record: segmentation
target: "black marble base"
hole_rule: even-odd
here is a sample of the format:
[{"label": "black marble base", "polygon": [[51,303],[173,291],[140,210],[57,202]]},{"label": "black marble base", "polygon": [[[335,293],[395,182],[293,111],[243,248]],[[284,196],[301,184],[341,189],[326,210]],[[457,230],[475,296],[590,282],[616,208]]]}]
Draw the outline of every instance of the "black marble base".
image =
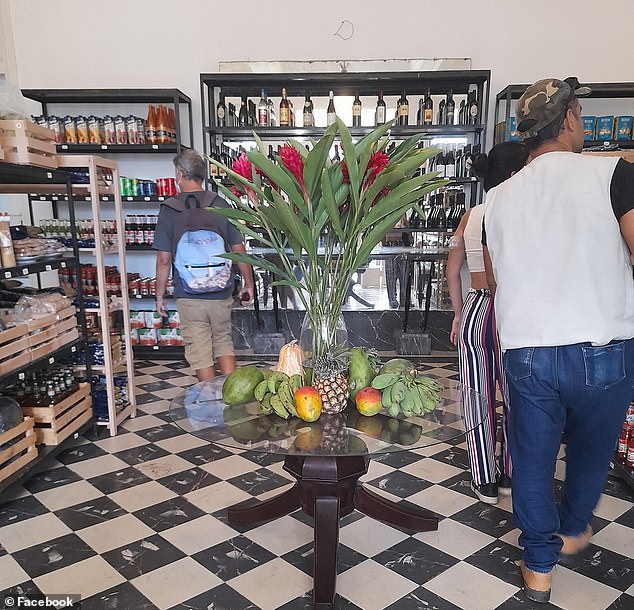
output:
[{"label": "black marble base", "polygon": [[284,334],[280,332],[256,332],[252,338],[252,343],[253,351],[258,354],[278,354],[283,345],[287,342]]},{"label": "black marble base", "polygon": [[[261,311],[259,329],[254,310],[235,309],[232,316],[234,346],[236,350],[253,350],[255,354],[277,355],[279,349],[276,342],[280,338],[274,334],[279,333],[284,337],[284,342],[299,338],[301,326],[305,313],[298,310],[281,310],[279,314],[280,329],[276,328],[273,311]],[[347,311],[343,314],[347,326],[350,345],[357,346],[372,347],[380,351],[398,351],[403,333],[404,311],[399,310],[379,311]],[[450,343],[449,336],[453,315],[451,311],[430,311],[426,333],[430,340],[430,349],[436,351],[452,351],[456,348]],[[408,332],[417,335],[422,333],[423,311],[414,310],[409,312]],[[409,351],[400,353],[416,354],[429,352]],[[259,351],[256,347],[269,349],[272,351]],[[268,337],[272,337],[275,341],[268,341]]]},{"label": "black marble base", "polygon": [[431,341],[431,336],[427,333],[421,333],[403,332],[398,343],[397,350],[398,354],[405,355],[428,355],[432,352]]}]

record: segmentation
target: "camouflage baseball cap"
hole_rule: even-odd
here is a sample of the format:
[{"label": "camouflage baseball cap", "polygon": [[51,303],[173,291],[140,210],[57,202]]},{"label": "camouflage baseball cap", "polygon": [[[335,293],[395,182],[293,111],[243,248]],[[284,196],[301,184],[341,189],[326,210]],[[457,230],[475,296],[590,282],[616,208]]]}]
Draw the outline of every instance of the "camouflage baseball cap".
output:
[{"label": "camouflage baseball cap", "polygon": [[538,132],[563,114],[573,97],[587,96],[592,92],[589,87],[581,86],[576,77],[570,77],[564,80],[549,78],[540,80],[528,87],[518,101],[516,108],[517,130],[523,140],[537,136]]}]

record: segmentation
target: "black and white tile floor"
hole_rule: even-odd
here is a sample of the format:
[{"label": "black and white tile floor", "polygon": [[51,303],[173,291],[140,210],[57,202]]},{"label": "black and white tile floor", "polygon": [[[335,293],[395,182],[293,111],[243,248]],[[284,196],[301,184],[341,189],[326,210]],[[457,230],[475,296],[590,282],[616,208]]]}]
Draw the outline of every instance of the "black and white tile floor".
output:
[{"label": "black and white tile floor", "polygon": [[[121,433],[112,439],[101,429],[78,440],[44,471],[0,499],[0,592],[81,593],[83,610],[189,609],[206,610],[297,610],[311,608],[312,529],[309,518],[299,511],[273,522],[248,527],[228,525],[224,510],[227,506],[254,496],[264,500],[291,483],[278,457],[231,450],[208,444],[170,425],[167,410],[171,399],[193,380],[181,363],[143,362],[138,366],[139,415],[122,426]],[[428,507],[442,517],[438,531],[411,535],[354,512],[343,520],[340,539],[337,609],[345,610],[494,610],[530,609],[536,607],[522,596],[518,565],[520,553],[509,500],[492,507],[477,502],[470,491],[465,448],[460,439],[419,450],[388,455],[372,462],[365,482],[390,498]],[[537,608],[573,610],[634,610],[634,495],[620,480],[610,478],[596,512],[592,545],[570,566],[556,569],[551,603]],[[425,364],[455,378],[457,366],[451,359]],[[565,462],[561,461],[556,476],[561,479]]]}]

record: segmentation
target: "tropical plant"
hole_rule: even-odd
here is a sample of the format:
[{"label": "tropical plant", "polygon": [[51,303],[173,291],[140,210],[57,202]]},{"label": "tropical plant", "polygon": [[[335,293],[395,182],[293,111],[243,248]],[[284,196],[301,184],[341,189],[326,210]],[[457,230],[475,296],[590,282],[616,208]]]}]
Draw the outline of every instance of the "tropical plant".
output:
[{"label": "tropical plant", "polygon": [[[325,328],[326,333],[313,332],[312,356],[315,360],[333,347],[337,324],[353,274],[366,263],[372,250],[413,206],[422,214],[416,202],[449,181],[438,179],[438,171],[416,175],[427,160],[441,151],[434,148],[418,148],[421,135],[414,135],[389,149],[388,133],[394,121],[378,127],[355,143],[344,123],[338,118],[308,152],[302,143],[292,139],[282,147],[274,161],[267,157],[265,147],[255,133],[257,149],[241,154],[229,168],[209,157],[211,163],[223,168],[234,186],[229,188],[218,182],[218,188],[236,207],[213,209],[223,215],[245,235],[255,239],[277,253],[277,263],[251,254],[229,253],[224,256],[234,261],[247,263],[271,272],[278,278],[274,283],[295,288],[314,329]],[[341,161],[331,162],[328,154],[338,134],[344,155]],[[294,265],[299,266],[304,282],[295,279]]]}]

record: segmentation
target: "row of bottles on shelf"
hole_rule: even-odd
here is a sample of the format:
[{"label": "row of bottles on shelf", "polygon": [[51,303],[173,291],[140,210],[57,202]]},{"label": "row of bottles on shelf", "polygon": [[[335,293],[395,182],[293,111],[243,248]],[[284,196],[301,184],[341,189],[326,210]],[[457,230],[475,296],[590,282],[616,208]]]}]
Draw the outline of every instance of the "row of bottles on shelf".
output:
[{"label": "row of bottles on shelf", "polygon": [[[142,277],[137,273],[127,273],[129,295],[132,297],[156,297],[156,277]],[[168,298],[174,295],[174,286],[171,278],[167,281],[165,294]]]},{"label": "row of bottles on shelf", "polygon": [[617,446],[617,458],[634,476],[634,402],[629,405],[629,406]]},{"label": "row of bottles on shelf", "polygon": [[69,115],[62,117],[54,115],[47,115],[32,116],[33,123],[49,128],[54,133],[55,143],[60,144],[135,145],[150,144],[167,144],[176,142],[176,130],[174,109],[169,107],[149,105],[147,119],[133,115],[124,116],[120,115],[99,117],[92,115],[87,117],[82,115],[75,116]]},{"label": "row of bottles on shelf", "polygon": [[58,366],[41,371],[32,373],[22,381],[14,385],[12,389],[13,396],[20,405],[33,407],[46,406],[54,406],[78,390],[78,382],[74,375],[72,367]]},{"label": "row of bottles on shelf", "polygon": [[471,177],[471,168],[473,159],[481,152],[481,144],[472,145],[468,144],[461,148],[456,145],[447,145],[442,147],[442,151],[436,156],[430,159],[428,163],[428,171],[439,171],[441,177],[452,178],[466,178]]},{"label": "row of bottles on shelf", "polygon": [[466,197],[464,191],[456,189],[447,189],[438,193],[429,195],[427,201],[419,201],[419,206],[424,210],[424,218],[421,217],[417,210],[412,210],[408,222],[408,227],[414,229],[429,229],[441,231],[455,231],[459,225],[460,221],[466,210]]},{"label": "row of bottles on shelf", "polygon": [[[49,238],[59,239],[65,242],[72,239],[72,227],[70,219],[42,219],[40,222],[40,229],[44,237]],[[78,239],[85,243],[92,240],[94,245],[95,233],[94,219],[81,219],[75,221],[75,225]],[[101,220],[100,225],[103,239],[112,244],[116,242],[117,238],[117,225],[116,220]]]},{"label": "row of bottles on shelf", "polygon": [[[74,268],[69,268],[59,269],[59,275],[60,287],[64,290],[66,294],[71,294],[77,291],[78,286],[81,285],[82,293],[85,297],[95,297],[99,296],[98,270],[96,266],[92,264],[82,264],[80,268],[80,276],[78,279]],[[116,266],[105,266],[105,287],[106,295],[121,296],[121,278],[119,270]]]},{"label": "row of bottles on shelf", "polygon": [[[245,95],[242,95],[239,111],[234,104],[226,101],[222,94],[216,108],[216,126],[221,127],[291,127],[298,124],[292,100],[288,97],[286,88],[282,88],[279,106],[279,120],[275,113],[274,106],[265,89],[261,89],[261,96],[257,105]],[[471,90],[465,98],[461,100],[457,110],[452,89],[447,92],[445,99],[441,99],[436,110],[430,87],[419,99],[415,116],[416,124],[420,126],[441,125],[458,125],[478,124],[480,111],[476,90]],[[398,125],[409,125],[410,115],[410,104],[405,90],[396,103],[394,115]],[[306,93],[302,113],[302,127],[315,127],[314,103],[309,93]],[[374,116],[374,126],[381,125],[388,120],[387,106],[381,90],[378,95]],[[357,92],[352,104],[352,127],[362,126],[362,102]],[[335,122],[337,116],[334,92],[330,90],[326,112],[326,124],[329,125]]]},{"label": "row of bottles on shelf", "polygon": [[125,222],[125,241],[126,245],[152,245],[154,240],[154,235],[158,217],[155,215],[127,215]]},{"label": "row of bottles on shelf", "polygon": [[124,177],[120,177],[120,193],[122,197],[153,196],[160,196],[169,197],[176,196],[178,193],[174,177],[160,178],[153,180]]}]

